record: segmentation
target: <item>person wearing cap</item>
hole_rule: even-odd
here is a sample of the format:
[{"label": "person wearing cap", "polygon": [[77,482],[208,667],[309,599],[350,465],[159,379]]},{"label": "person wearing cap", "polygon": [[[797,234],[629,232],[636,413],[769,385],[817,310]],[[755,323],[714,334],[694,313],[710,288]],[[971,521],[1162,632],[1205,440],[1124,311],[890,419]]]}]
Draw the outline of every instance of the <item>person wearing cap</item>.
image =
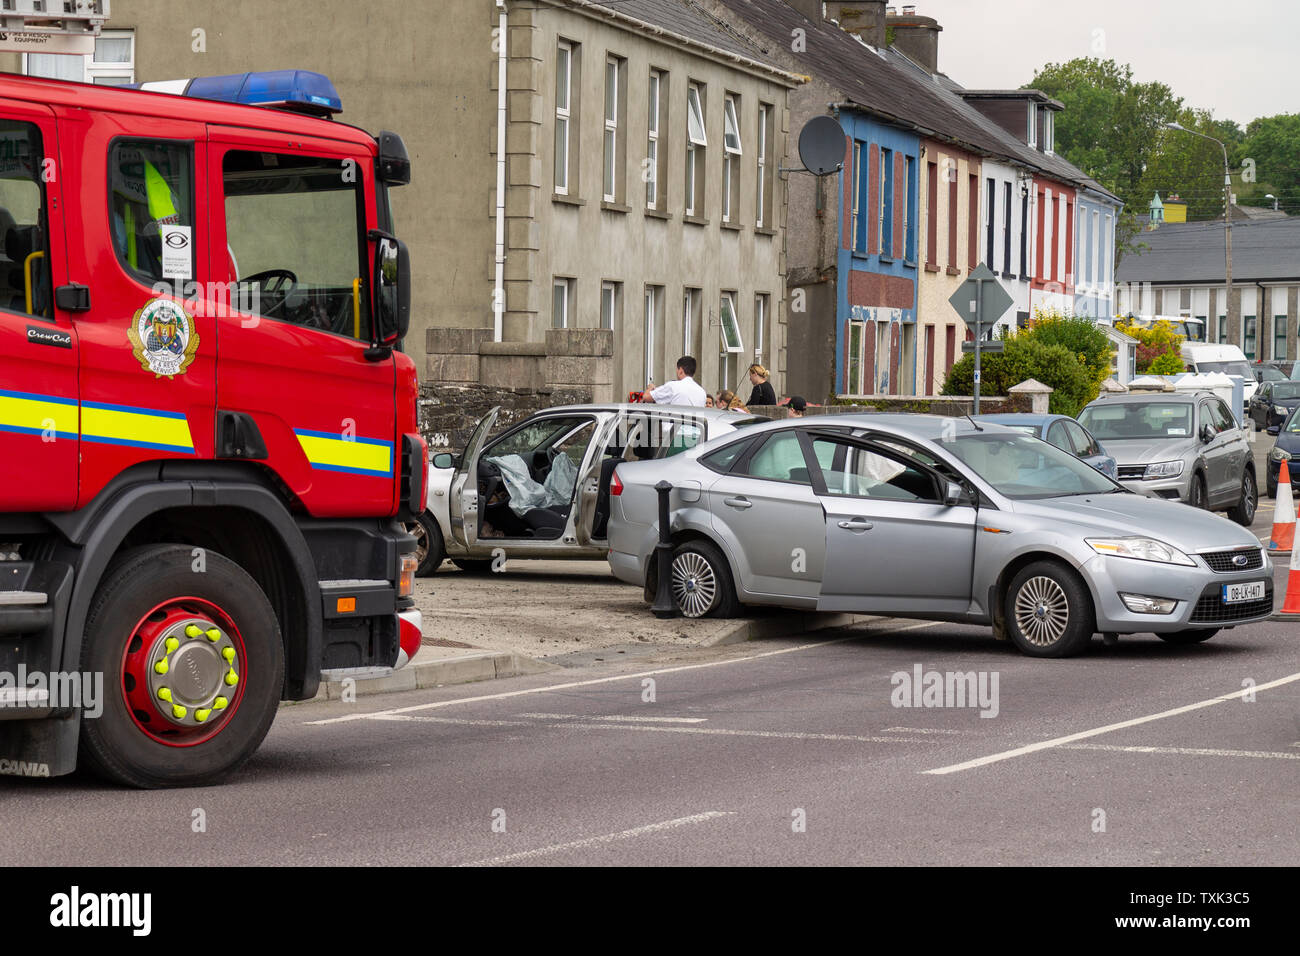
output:
[{"label": "person wearing cap", "polygon": [[790,413],[790,417],[804,417],[807,405],[806,400],[800,396],[792,396],[789,400],[788,405]]},{"label": "person wearing cap", "polygon": [[748,375],[753,387],[748,405],[773,406],[777,404],[777,398],[774,388],[768,381],[771,373],[760,364],[752,364],[748,370]]}]

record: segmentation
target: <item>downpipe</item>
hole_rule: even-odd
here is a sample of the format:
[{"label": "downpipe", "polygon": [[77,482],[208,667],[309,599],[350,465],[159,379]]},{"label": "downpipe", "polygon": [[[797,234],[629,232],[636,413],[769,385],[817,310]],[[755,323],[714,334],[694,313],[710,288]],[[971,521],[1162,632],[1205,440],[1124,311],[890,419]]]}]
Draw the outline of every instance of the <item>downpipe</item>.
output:
[{"label": "downpipe", "polygon": [[493,310],[494,316],[494,342],[503,341],[503,325],[505,298],[504,282],[505,248],[507,95],[508,29],[508,12],[505,0],[496,0],[498,15],[498,93],[497,116],[497,166],[496,189]]}]

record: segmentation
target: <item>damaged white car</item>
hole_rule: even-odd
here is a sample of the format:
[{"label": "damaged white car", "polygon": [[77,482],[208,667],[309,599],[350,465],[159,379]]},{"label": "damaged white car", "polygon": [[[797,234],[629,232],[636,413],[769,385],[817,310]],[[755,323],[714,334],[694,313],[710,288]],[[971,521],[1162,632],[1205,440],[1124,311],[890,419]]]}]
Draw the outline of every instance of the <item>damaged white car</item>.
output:
[{"label": "damaged white car", "polygon": [[500,410],[496,407],[480,420],[460,457],[445,453],[432,455],[426,509],[408,529],[418,538],[419,575],[433,574],[447,557],[463,571],[489,572],[498,558],[604,559],[607,550],[606,530],[609,514],[610,482],[617,463],[669,457],[749,424],[767,422],[767,418],[716,409],[646,404],[593,404],[556,407],[532,416],[488,442]]}]

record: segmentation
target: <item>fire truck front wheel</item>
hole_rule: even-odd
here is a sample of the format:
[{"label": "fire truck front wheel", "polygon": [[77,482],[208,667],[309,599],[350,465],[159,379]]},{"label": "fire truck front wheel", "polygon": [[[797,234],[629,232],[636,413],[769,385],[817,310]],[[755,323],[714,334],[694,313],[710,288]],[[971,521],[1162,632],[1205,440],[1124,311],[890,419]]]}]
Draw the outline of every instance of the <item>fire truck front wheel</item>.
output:
[{"label": "fire truck front wheel", "polygon": [[102,712],[97,718],[83,713],[80,736],[80,757],[84,765],[113,781],[141,788],[192,786],[214,782],[242,764],[261,744],[275,716],[283,685],[284,653],[277,618],[263,590],[241,567],[218,553],[186,546],[158,545],[133,549],[116,558],[93,599],[84,634],[81,656],[82,672],[104,675]]}]

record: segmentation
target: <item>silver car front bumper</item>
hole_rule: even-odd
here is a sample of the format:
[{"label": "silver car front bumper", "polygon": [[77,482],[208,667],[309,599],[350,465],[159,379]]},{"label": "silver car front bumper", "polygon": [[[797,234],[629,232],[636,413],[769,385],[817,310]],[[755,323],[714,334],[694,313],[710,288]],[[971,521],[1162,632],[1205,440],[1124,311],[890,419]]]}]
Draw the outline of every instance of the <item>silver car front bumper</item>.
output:
[{"label": "silver car front bumper", "polygon": [[[1096,610],[1096,629],[1101,632],[1132,633],[1165,633],[1191,629],[1231,627],[1267,619],[1273,611],[1273,566],[1265,554],[1262,566],[1253,570],[1222,573],[1212,571],[1198,563],[1196,567],[1176,566],[1119,557],[1098,555],[1086,562],[1081,570],[1093,593]],[[1221,595],[1222,585],[1255,581],[1264,582],[1265,598],[1255,602],[1223,603]],[[1176,600],[1176,606],[1170,614],[1149,614],[1130,611],[1121,597],[1121,593]]]}]

